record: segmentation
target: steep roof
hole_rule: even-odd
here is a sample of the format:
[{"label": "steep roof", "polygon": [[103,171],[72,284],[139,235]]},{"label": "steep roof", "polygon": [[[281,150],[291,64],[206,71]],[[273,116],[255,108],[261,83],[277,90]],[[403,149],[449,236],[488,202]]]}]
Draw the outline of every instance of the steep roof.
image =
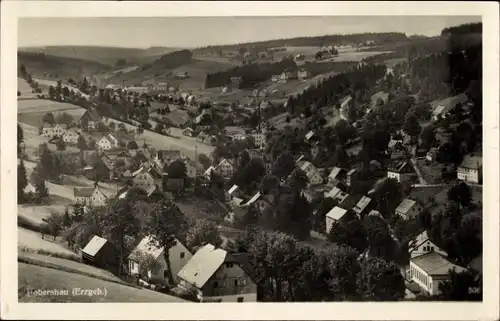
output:
[{"label": "steep roof", "polygon": [[326,215],[326,216],[335,220],[338,220],[342,218],[347,212],[347,210],[339,207],[337,206],[334,207],[334,208],[329,211]]},{"label": "steep roof", "polygon": [[180,278],[190,283],[200,290],[225,261],[228,254],[225,250],[218,248],[217,249],[211,244],[207,244],[196,252],[193,256],[181,270],[177,275]]},{"label": "steep roof", "polygon": [[91,241],[83,248],[82,252],[90,256],[95,256],[108,241],[105,239],[96,235],[91,239]]},{"label": "steep roof", "polygon": [[424,242],[428,240],[429,240],[429,238],[427,230],[424,231],[411,240],[409,241],[408,248],[409,253],[413,252],[419,246]]},{"label": "steep roof", "polygon": [[324,197],[336,198],[338,194],[342,192],[342,190],[341,189],[337,187],[333,187],[329,192],[325,193]]},{"label": "steep roof", "polygon": [[305,136],[306,140],[308,140],[312,138],[314,136],[315,132],[311,130],[311,131],[308,132]]},{"label": "steep roof", "polygon": [[461,163],[459,167],[467,168],[470,169],[474,169],[479,170],[482,166],[482,157],[478,156],[466,155]]},{"label": "steep roof", "polygon": [[339,174],[347,172],[343,169],[338,167],[334,167],[330,173],[328,177],[332,179],[335,179]]},{"label": "steep roof", "polygon": [[234,184],[236,185],[234,185],[228,190],[228,194],[230,194],[230,195],[238,189],[238,185]]},{"label": "steep roof", "polygon": [[80,188],[74,187],[73,191],[74,193],[74,197],[90,197],[94,191],[94,188]]},{"label": "steep roof", "polygon": [[359,214],[363,212],[369,204],[371,202],[371,198],[367,197],[368,196],[363,196],[358,202],[354,208],[353,207],[354,212],[358,213]]},{"label": "steep roof", "polygon": [[398,206],[395,211],[405,214],[417,203],[415,201],[408,198],[405,198]]},{"label": "steep roof", "polygon": [[443,256],[434,251],[410,259],[412,263],[416,265],[423,270],[428,274],[432,276],[439,276],[448,275],[449,271],[453,269],[457,272],[461,272],[467,270],[464,268],[456,265],[449,261]]},{"label": "steep roof", "polygon": [[394,165],[396,166],[391,166],[389,170],[394,172],[401,173],[410,173],[414,172],[414,170],[412,166],[406,161],[403,161],[396,164]]},{"label": "steep roof", "polygon": [[145,236],[134,249],[129,256],[129,258],[133,258],[131,259],[137,258],[139,254],[148,254],[152,256],[155,260],[163,253],[163,247],[161,247],[156,243],[154,241],[151,237],[152,236]]},{"label": "steep roof", "polygon": [[246,202],[243,206],[248,206],[252,204],[256,201],[261,197],[261,193],[259,192],[257,192],[251,199]]}]

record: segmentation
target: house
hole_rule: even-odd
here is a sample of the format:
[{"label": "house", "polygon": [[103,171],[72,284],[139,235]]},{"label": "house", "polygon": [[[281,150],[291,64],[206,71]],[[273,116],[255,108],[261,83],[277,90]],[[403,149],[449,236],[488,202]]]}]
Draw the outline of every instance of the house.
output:
[{"label": "house", "polygon": [[409,241],[408,246],[408,251],[410,258],[413,258],[422,255],[426,254],[433,251],[438,253],[444,256],[447,256],[447,253],[440,248],[434,243],[430,240],[427,229],[421,233],[411,240]]},{"label": "house", "polygon": [[183,158],[183,156],[180,150],[157,150],[156,153],[154,160],[157,161],[162,165],[169,164],[175,161]]},{"label": "house", "polygon": [[80,133],[73,129],[69,129],[64,133],[62,137],[63,141],[67,144],[71,144],[76,145],[78,141],[78,140]]},{"label": "house", "polygon": [[216,168],[214,166],[210,166],[210,167],[206,169],[203,175],[206,179],[210,180],[211,178],[211,176],[212,172],[216,172]]},{"label": "house", "polygon": [[257,285],[249,266],[236,254],[231,254],[224,250],[219,248],[215,248],[212,244],[207,244],[196,252],[193,256],[178,274],[179,280],[179,287],[196,294],[197,298],[202,302],[257,302]]},{"label": "house", "polygon": [[463,93],[456,96],[450,97],[440,101],[431,103],[431,108],[433,108],[432,114],[432,118],[435,122],[441,118],[446,118],[452,110],[456,108],[460,104],[464,104],[468,101],[467,94]]},{"label": "house", "polygon": [[119,143],[118,141],[113,135],[109,134],[100,139],[97,144],[98,145],[100,150],[102,151],[107,150],[118,148]]},{"label": "house", "polygon": [[94,188],[80,188],[74,187],[73,190],[74,203],[77,204],[86,205],[90,205],[90,201],[92,194],[93,196]]},{"label": "house", "polygon": [[370,210],[370,206],[373,205],[372,199],[366,196],[363,196],[353,208],[353,211],[360,217],[361,217]]},{"label": "house", "polygon": [[440,283],[449,280],[449,271],[453,270],[458,273],[465,271],[467,269],[454,264],[437,252],[432,251],[430,252],[410,259],[410,276],[412,281],[419,285],[423,291],[430,295],[436,295],[440,293],[439,287]]},{"label": "house", "polygon": [[272,82],[276,82],[280,80],[280,75],[272,75],[271,80]]},{"label": "house", "polygon": [[330,173],[328,177],[328,184],[332,186],[333,186],[340,182],[344,182],[346,178],[347,171],[346,170],[339,167],[335,166]]},{"label": "house", "polygon": [[326,215],[326,234],[329,234],[331,229],[333,225],[334,224],[339,221],[346,215],[347,211],[347,210],[337,206],[336,206],[330,210]]},{"label": "house", "polygon": [[99,236],[95,235],[90,241],[83,249],[81,253],[82,262],[97,267],[110,271],[114,273],[118,272],[119,262],[117,252],[114,246],[107,240]]},{"label": "house", "polygon": [[233,199],[234,197],[238,197],[242,196],[242,192],[238,185],[235,184],[227,191],[225,197],[226,195],[226,200],[229,201]]},{"label": "house", "polygon": [[192,178],[193,179],[197,177],[199,173],[203,172],[203,168],[201,164],[195,161],[189,159],[185,161],[186,167],[186,173],[188,178]]},{"label": "house", "polygon": [[28,182],[28,183],[23,190],[24,193],[27,194],[32,193],[36,193],[36,189],[32,184]]},{"label": "house", "polygon": [[66,124],[59,124],[51,125],[47,123],[44,123],[42,129],[42,136],[47,138],[62,137],[64,134],[66,130],[67,126]]},{"label": "house", "polygon": [[106,205],[108,201],[111,197],[112,195],[108,192],[104,190],[100,187],[98,185],[96,186],[95,186],[90,197],[89,198],[90,202],[89,205],[95,207],[100,207]]},{"label": "house", "polygon": [[[145,236],[132,251],[128,258],[129,273],[132,275],[139,275],[141,271],[141,267],[140,265],[145,257],[150,256],[153,262],[150,267],[146,269],[148,282],[154,284],[168,284],[168,268],[166,260],[165,262],[164,248],[155,243],[153,239],[149,236]],[[170,264],[171,272],[175,282],[177,283],[179,279],[177,275],[181,270],[193,256],[189,250],[176,238],[175,245],[169,248],[168,252]]]},{"label": "house", "polygon": [[310,77],[311,75],[311,74],[308,70],[304,69],[300,69],[298,72],[298,78],[301,79],[305,79]]},{"label": "house", "polygon": [[348,187],[354,187],[356,186],[358,181],[359,181],[359,171],[356,169],[352,169],[348,171],[346,175],[346,179],[345,182]]},{"label": "house", "polygon": [[152,191],[157,190],[162,190],[163,182],[163,173],[155,166],[149,166],[142,165],[136,172],[132,173],[133,178],[132,181],[132,185],[142,189],[148,193],[152,193]]},{"label": "house", "polygon": [[305,136],[305,141],[308,142],[314,137],[315,133],[315,132],[311,130],[311,131],[308,132]]},{"label": "house", "polygon": [[250,136],[253,137],[255,146],[259,147],[260,148],[264,148],[266,144],[266,135],[262,133],[254,133]]},{"label": "house", "polygon": [[96,109],[90,109],[85,112],[79,120],[78,123],[85,129],[89,129],[91,130],[97,128],[98,125],[103,122],[101,117],[97,111]]},{"label": "house", "polygon": [[403,183],[411,180],[414,176],[414,169],[410,163],[406,161],[401,161],[399,162],[393,166],[389,167],[387,171],[387,177],[396,179],[399,183]]},{"label": "house", "polygon": [[296,79],[297,77],[297,71],[287,70],[280,74],[280,80],[285,81],[292,79]]},{"label": "house", "polygon": [[231,85],[236,88],[239,88],[240,86],[243,82],[243,78],[240,76],[234,76],[230,78]]},{"label": "house", "polygon": [[321,174],[317,168],[311,163],[307,161],[305,161],[300,165],[300,169],[304,171],[309,180],[309,184],[312,185],[318,185],[323,183],[323,178]]},{"label": "house", "polygon": [[350,95],[343,98],[339,101],[341,111],[344,111],[340,113],[342,114],[347,114],[347,108],[349,108],[352,101],[352,95],[351,97]]},{"label": "house", "polygon": [[436,157],[438,152],[438,148],[432,147],[426,154],[426,159],[428,162],[432,162],[436,160]]},{"label": "house", "polygon": [[387,151],[388,157],[389,155],[391,159],[397,159],[404,158],[406,154],[406,150],[402,143],[399,141],[391,139],[389,142]]},{"label": "house", "polygon": [[470,155],[466,155],[461,163],[457,168],[457,178],[460,180],[473,183],[478,184],[482,182],[482,157],[478,156]]},{"label": "house", "polygon": [[188,127],[186,128],[182,131],[182,133],[185,137],[186,136],[192,137],[193,135],[193,131],[194,133],[193,129],[192,129]]},{"label": "house", "polygon": [[218,165],[216,167],[216,171],[225,179],[230,179],[232,176],[234,172],[234,167],[231,161],[230,161],[226,159],[222,159]]},{"label": "house", "polygon": [[395,213],[405,220],[414,218],[423,211],[423,207],[415,201],[411,199],[407,198],[405,198],[398,206],[395,211]]}]

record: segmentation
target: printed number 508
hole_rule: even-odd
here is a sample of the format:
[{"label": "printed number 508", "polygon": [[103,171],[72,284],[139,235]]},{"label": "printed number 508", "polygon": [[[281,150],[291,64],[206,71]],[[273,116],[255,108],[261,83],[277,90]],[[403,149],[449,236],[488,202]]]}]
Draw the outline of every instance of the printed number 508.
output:
[{"label": "printed number 508", "polygon": [[468,293],[471,294],[479,294],[481,291],[480,287],[471,287],[469,288],[468,289]]}]

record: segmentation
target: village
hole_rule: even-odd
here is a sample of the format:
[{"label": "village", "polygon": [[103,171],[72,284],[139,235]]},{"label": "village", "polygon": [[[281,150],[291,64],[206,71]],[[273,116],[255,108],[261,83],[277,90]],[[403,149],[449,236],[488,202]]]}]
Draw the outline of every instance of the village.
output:
[{"label": "village", "polygon": [[[171,82],[148,79],[130,87],[92,77],[69,81],[59,79],[39,90],[42,82],[30,74],[30,64],[20,66],[18,96],[18,217],[20,261],[48,265],[42,255],[55,251],[50,256],[110,272],[114,281],[163,295],[158,301],[182,300],[198,302],[249,302],[371,300],[449,300],[454,285],[453,273],[469,273],[472,284],[478,284],[482,270],[482,106],[474,83],[457,84],[444,95],[418,75],[412,74],[420,65],[433,66],[441,63],[442,52],[411,57],[391,66],[368,59],[342,64],[342,72],[311,72],[302,54],[294,55],[290,66],[277,73],[271,70],[268,79],[249,89],[244,86],[249,79],[238,75],[207,76],[206,85],[224,76],[223,85],[212,88],[211,94],[183,88],[182,81],[190,79],[190,72],[178,71]],[[314,53],[314,60],[329,60],[348,49],[344,43]],[[480,59],[476,46],[462,49],[470,59]],[[359,278],[374,280],[373,288],[365,289],[355,281]],[[250,54],[245,54],[245,66],[253,64]],[[331,256],[345,263],[328,263]],[[468,57],[456,56],[465,65]],[[355,276],[345,273],[352,267]],[[329,273],[325,282],[320,273]],[[376,45],[372,39],[364,45]],[[467,64],[467,72],[476,72]]]}]

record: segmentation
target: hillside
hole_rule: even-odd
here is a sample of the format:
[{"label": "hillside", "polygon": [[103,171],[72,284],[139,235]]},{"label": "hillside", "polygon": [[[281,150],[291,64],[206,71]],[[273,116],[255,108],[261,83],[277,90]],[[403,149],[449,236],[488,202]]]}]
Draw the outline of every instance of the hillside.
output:
[{"label": "hillside", "polygon": [[19,50],[23,52],[30,52],[43,53],[49,55],[79,59],[92,60],[104,64],[115,66],[117,61],[121,59],[125,60],[126,64],[134,64],[151,62],[163,55],[179,49],[163,47],[151,47],[146,49],[136,48],[104,47],[94,46],[50,46],[46,47],[34,47],[20,48]]},{"label": "hillside", "polygon": [[66,79],[71,78],[78,79],[85,75],[92,75],[103,71],[110,70],[110,66],[95,61],[49,55],[31,52],[18,52],[18,65],[20,66],[24,64],[32,75],[33,78],[40,78],[45,79],[49,78],[58,79]]}]

